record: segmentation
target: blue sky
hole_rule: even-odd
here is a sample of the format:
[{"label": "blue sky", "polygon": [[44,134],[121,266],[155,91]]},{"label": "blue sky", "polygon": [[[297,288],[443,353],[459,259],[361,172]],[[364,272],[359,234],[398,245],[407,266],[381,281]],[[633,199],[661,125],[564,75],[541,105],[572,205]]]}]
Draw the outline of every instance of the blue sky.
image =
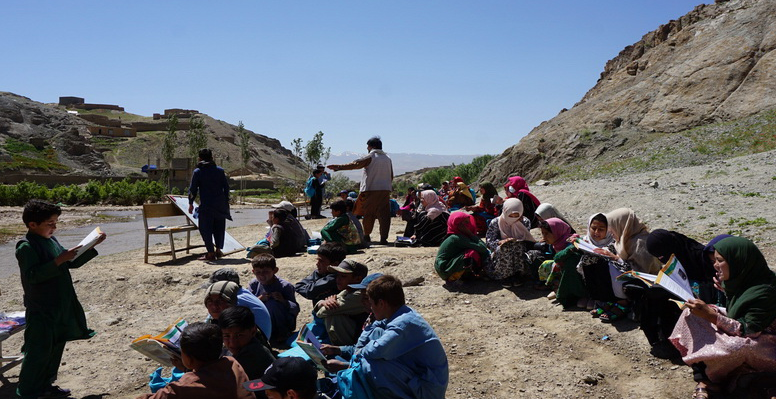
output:
[{"label": "blue sky", "polygon": [[293,138],[310,139],[319,129],[334,153],[347,151],[364,152],[368,136],[381,135],[386,151],[443,154],[499,154],[540,123],[555,116],[561,108],[571,108],[596,81],[606,61],[653,29],[690,11],[701,2],[684,0],[506,1],[139,1],[112,2],[82,1],[13,1],[4,2],[0,88],[42,102],[55,102],[64,95],[85,97],[87,102],[119,104],[129,112],[149,116],[166,108],[190,108],[234,124],[241,119],[249,130],[279,139],[287,148]]}]

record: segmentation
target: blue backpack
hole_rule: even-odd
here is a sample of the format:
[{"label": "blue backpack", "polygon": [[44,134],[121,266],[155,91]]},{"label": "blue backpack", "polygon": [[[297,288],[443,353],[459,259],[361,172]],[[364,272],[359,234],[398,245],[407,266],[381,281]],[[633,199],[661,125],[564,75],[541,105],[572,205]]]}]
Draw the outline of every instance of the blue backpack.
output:
[{"label": "blue backpack", "polygon": [[316,192],[315,188],[313,186],[313,181],[317,178],[313,177],[310,177],[307,182],[305,187],[304,192],[307,197],[311,197],[315,196]]}]

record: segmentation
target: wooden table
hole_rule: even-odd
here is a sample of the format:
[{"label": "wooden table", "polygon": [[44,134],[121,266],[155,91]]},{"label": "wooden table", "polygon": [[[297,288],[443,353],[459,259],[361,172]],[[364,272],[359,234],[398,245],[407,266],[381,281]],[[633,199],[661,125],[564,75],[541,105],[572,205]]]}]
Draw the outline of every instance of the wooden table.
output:
[{"label": "wooden table", "polygon": [[0,382],[4,385],[9,383],[9,381],[3,374],[7,371],[20,364],[23,359],[23,355],[17,356],[7,356],[3,355],[2,341],[24,330],[27,325],[20,325],[13,329],[9,332],[0,334]]}]

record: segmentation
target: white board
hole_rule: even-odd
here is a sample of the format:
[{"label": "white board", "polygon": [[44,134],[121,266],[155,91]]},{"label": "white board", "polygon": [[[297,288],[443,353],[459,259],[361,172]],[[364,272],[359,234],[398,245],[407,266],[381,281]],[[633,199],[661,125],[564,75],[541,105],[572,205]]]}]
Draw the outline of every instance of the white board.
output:
[{"label": "white board", "polygon": [[[199,220],[193,217],[193,214],[188,212],[189,206],[189,201],[187,196],[173,195],[168,195],[168,197],[171,201],[174,204],[181,210],[192,223],[198,227]],[[227,232],[225,232],[223,253],[228,254],[234,253],[246,249],[238,241]],[[194,202],[194,208],[198,207],[198,203]]]}]

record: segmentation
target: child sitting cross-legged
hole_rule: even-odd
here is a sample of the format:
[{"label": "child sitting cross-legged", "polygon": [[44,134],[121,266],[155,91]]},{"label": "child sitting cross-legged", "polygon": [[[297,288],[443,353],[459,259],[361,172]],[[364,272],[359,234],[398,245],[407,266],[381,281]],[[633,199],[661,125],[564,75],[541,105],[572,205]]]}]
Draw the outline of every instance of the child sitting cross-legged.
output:
[{"label": "child sitting cross-legged", "polygon": [[321,231],[321,235],[324,241],[329,242],[340,242],[346,245],[348,253],[352,254],[356,252],[359,245],[361,244],[357,229],[350,219],[347,214],[347,203],[342,200],[338,200],[331,203],[330,208],[333,219],[326,224]]},{"label": "child sitting cross-legged", "polygon": [[361,328],[368,315],[368,310],[361,301],[363,293],[359,290],[349,287],[350,284],[357,284],[369,273],[366,265],[350,260],[345,260],[337,266],[330,266],[331,270],[337,273],[336,277],[337,287],[340,291],[337,295],[333,295],[317,303],[313,310],[315,316],[324,320],[325,327],[332,345],[353,345],[356,341],[361,332]]},{"label": "child sitting cross-legged", "polygon": [[181,364],[175,366],[184,367],[187,371],[180,380],[171,383],[153,394],[140,395],[137,399],[192,398],[216,398],[253,399],[254,395],[243,388],[243,384],[249,380],[242,366],[233,358],[228,356],[222,357],[222,340],[221,331],[217,325],[197,322],[187,326],[182,334],[180,343],[181,349]]},{"label": "child sitting cross-legged", "polygon": [[272,335],[269,340],[271,344],[276,345],[284,343],[292,332],[296,329],[296,319],[300,309],[295,297],[294,287],[287,281],[277,276],[276,258],[269,254],[259,254],[252,259],[251,263],[253,273],[256,277],[249,282],[249,290],[265,304],[269,312],[272,324]]}]

